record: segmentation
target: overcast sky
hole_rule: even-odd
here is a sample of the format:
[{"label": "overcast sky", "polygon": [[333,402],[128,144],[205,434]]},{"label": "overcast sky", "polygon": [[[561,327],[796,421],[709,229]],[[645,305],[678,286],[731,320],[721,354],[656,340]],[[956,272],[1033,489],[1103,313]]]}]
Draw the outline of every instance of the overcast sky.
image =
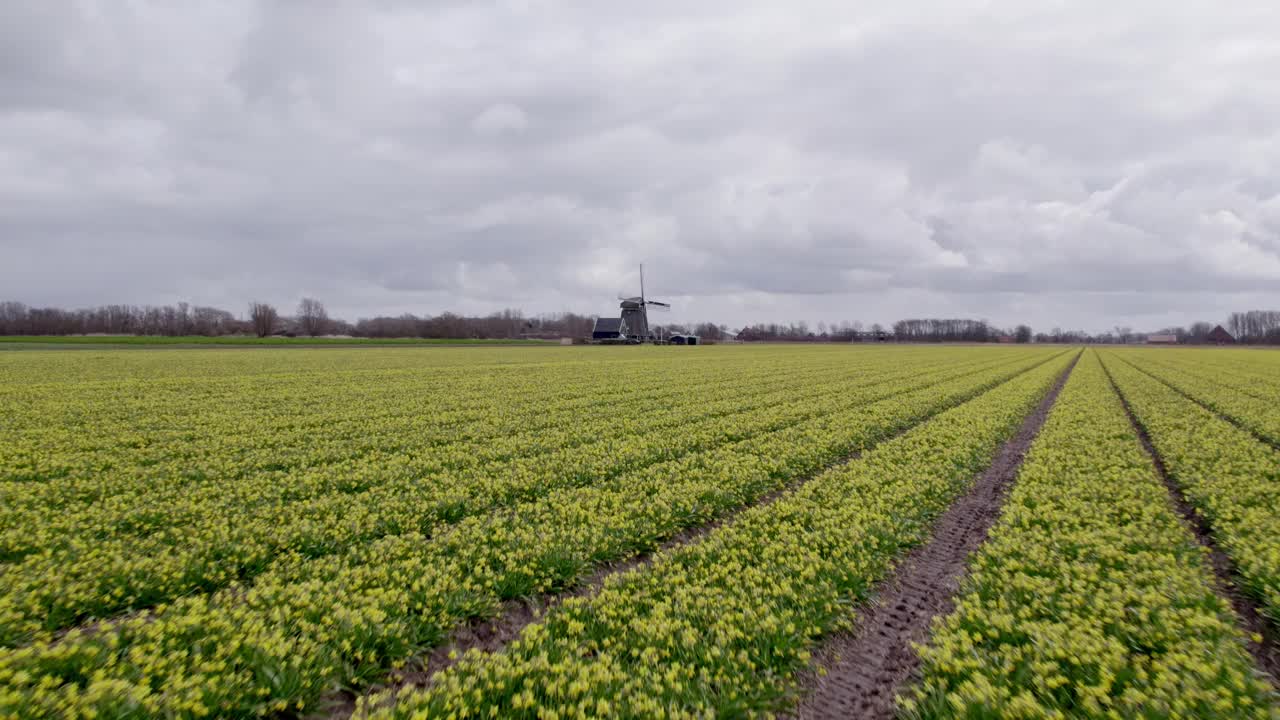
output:
[{"label": "overcast sky", "polygon": [[0,10],[0,298],[63,306],[188,301],[243,312],[249,299],[271,300],[290,312],[301,294],[315,295],[338,317],[497,310],[611,312],[618,292],[637,290],[636,264],[645,262],[649,294],[674,303],[671,321],[889,321],[906,316],[965,316],[1087,330],[1223,319],[1230,310],[1280,307],[1280,3],[1270,0],[992,0],[505,2],[377,0],[330,2],[4,0]]}]

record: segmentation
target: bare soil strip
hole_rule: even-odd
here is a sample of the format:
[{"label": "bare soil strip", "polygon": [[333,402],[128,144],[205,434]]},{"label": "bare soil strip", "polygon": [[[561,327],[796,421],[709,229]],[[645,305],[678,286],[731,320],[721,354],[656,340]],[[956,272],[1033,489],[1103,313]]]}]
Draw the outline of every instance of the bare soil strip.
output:
[{"label": "bare soil strip", "polygon": [[1251,597],[1240,590],[1236,582],[1237,574],[1234,564],[1227,555],[1218,548],[1213,538],[1211,528],[1206,519],[1199,515],[1170,476],[1164,463],[1151,441],[1150,437],[1133,412],[1129,403],[1104,363],[1103,368],[1121,401],[1127,415],[1147,453],[1151,458],[1161,480],[1167,488],[1172,503],[1201,546],[1207,549],[1213,574],[1215,591],[1230,602],[1242,628],[1248,636],[1246,644],[1258,667],[1268,675],[1274,686],[1280,678],[1280,630],[1268,623],[1260,612],[1259,604]]},{"label": "bare soil strip", "polygon": [[816,659],[816,666],[826,669],[825,676],[812,671],[802,680],[803,699],[793,715],[799,718],[891,718],[895,713],[895,696],[920,665],[912,644],[925,641],[933,618],[951,611],[971,553],[985,541],[1028,450],[1040,430],[1079,357],[1079,353],[1038,406],[1024,421],[1016,435],[1005,443],[990,466],[977,479],[971,490],[951,505],[937,520],[930,541],[909,551],[890,577],[881,584],[876,600],[860,612],[854,630],[827,640]]},{"label": "bare soil strip", "polygon": [[1251,435],[1260,443],[1276,449],[1280,449],[1280,445],[1273,440],[1262,435],[1247,426],[1236,418],[1217,410],[1175,386],[1168,381],[1142,367],[1122,358],[1117,358],[1118,361],[1123,362],[1131,368],[1162,384],[1175,393],[1198,406],[1222,420]]},{"label": "bare soil strip", "polygon": [[[855,452],[766,494],[708,523],[687,529],[662,542],[653,550],[625,560],[601,565],[572,589],[535,598],[505,601],[493,617],[475,620],[455,628],[446,641],[400,670],[395,671],[383,682],[359,695],[390,691],[392,696],[410,688],[427,686],[434,675],[455,665],[467,651],[474,649],[484,652],[497,652],[517,638],[526,626],[539,621],[546,612],[568,598],[587,596],[598,593],[607,577],[649,565],[661,554],[684,544],[695,542],[723,525],[730,523],[741,513],[753,508],[767,506],[781,497],[794,491],[815,477],[858,459],[863,453]],[[357,695],[346,690],[326,697],[316,710],[306,716],[314,720],[336,720],[350,717],[356,706]],[[870,449],[899,437],[929,421],[930,416],[876,442]],[[1051,394],[1055,397],[1069,372],[1069,367]],[[1054,354],[1043,362],[1050,362],[1061,355]],[[1023,371],[1028,372],[1043,363]]]}]

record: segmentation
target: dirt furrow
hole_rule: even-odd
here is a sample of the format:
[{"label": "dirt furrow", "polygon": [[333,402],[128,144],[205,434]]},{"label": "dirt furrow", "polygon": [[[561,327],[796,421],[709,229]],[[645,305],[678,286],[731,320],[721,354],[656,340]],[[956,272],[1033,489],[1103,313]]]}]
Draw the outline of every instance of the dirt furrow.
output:
[{"label": "dirt furrow", "polygon": [[1166,465],[1153,444],[1149,435],[1138,419],[1104,362],[1104,370],[1145,450],[1150,457],[1159,477],[1167,489],[1172,504],[1196,539],[1208,552],[1216,593],[1229,601],[1246,635],[1248,648],[1258,667],[1269,676],[1274,686],[1280,678],[1280,633],[1261,614],[1259,604],[1251,597],[1239,589],[1234,563],[1216,544],[1207,520],[1199,515],[1169,474]]},{"label": "dirt furrow", "polygon": [[825,674],[811,670],[802,681],[802,699],[793,716],[806,719],[845,718],[892,718],[895,712],[895,695],[911,677],[920,663],[911,645],[926,640],[932,618],[950,612],[970,555],[984,542],[1027,451],[1040,430],[1079,357],[1079,353],[1044,399],[1025,419],[1015,436],[1005,443],[990,466],[977,479],[972,488],[948,508],[936,521],[931,540],[911,550],[879,589],[875,600],[861,612],[852,631],[832,637],[817,654],[815,663]]}]

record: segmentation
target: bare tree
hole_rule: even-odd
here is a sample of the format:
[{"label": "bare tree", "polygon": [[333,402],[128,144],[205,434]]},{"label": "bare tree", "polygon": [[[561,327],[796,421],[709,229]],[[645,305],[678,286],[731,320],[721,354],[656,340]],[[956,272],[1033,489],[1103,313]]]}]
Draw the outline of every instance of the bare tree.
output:
[{"label": "bare tree", "polygon": [[304,297],[299,303],[297,311],[297,318],[301,331],[305,334],[313,337],[327,333],[329,319],[326,311],[322,303],[316,299]]},{"label": "bare tree", "polygon": [[25,334],[30,332],[28,320],[28,309],[26,305],[15,301],[0,302],[0,334],[9,335]]},{"label": "bare tree", "polygon": [[987,342],[995,339],[996,334],[986,320],[924,318],[926,319],[908,319],[895,322],[893,326],[893,334],[898,341],[919,342]]},{"label": "bare tree", "polygon": [[267,303],[251,302],[249,309],[249,316],[254,331],[258,337],[267,337],[273,333],[278,320],[278,314],[275,308]]},{"label": "bare tree", "polygon": [[1280,311],[1266,311],[1252,310],[1251,311],[1231,313],[1226,328],[1239,342],[1252,343],[1280,344]]}]

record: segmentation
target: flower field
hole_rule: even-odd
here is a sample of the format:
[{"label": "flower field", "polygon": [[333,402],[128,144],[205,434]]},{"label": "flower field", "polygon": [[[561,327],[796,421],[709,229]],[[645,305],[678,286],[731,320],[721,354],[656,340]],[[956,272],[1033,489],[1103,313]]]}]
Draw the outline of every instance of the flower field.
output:
[{"label": "flower field", "polygon": [[1228,604],[1214,593],[1207,565],[1188,529],[1179,520],[1098,359],[1091,353],[1076,369],[1026,461],[1001,518],[975,562],[955,611],[939,623],[923,656],[923,679],[906,707],[920,717],[1045,717],[1068,714],[1131,717],[1264,717],[1270,702],[1270,684],[1257,678]]},{"label": "flower field", "polygon": [[[1280,450],[1262,427],[1275,424],[1278,406],[1244,402],[1280,390],[1280,377],[1261,378],[1249,388],[1250,394],[1204,379],[1196,381],[1178,377],[1176,384],[1157,379],[1166,373],[1162,366],[1152,366],[1154,375],[1144,371],[1148,364],[1121,353],[1105,359],[1117,386],[1159,454],[1168,473],[1212,531],[1217,544],[1233,562],[1242,588],[1261,602],[1261,609],[1274,622],[1280,621]],[[1209,409],[1220,403],[1231,411],[1218,414]],[[1207,398],[1203,406],[1192,399],[1196,397]],[[1219,368],[1211,363],[1205,370],[1211,373]],[[1176,389],[1180,386],[1190,388],[1185,394]]]},{"label": "flower field", "polygon": [[[1161,471],[1210,527],[1210,542],[1232,560],[1232,581],[1272,624],[1280,620],[1280,415],[1280,364],[1271,353],[1049,347],[828,346],[89,349],[0,353],[0,717],[150,718],[247,717],[741,717],[787,712],[823,672],[824,644],[856,629],[856,620],[912,550],[930,542],[932,527],[1044,401],[1054,403],[948,616],[935,620],[915,686],[898,689],[901,713],[930,717],[1083,716],[1275,716],[1276,697],[1191,530],[1174,508]],[[498,646],[467,648],[465,629],[535,608]]]}]

